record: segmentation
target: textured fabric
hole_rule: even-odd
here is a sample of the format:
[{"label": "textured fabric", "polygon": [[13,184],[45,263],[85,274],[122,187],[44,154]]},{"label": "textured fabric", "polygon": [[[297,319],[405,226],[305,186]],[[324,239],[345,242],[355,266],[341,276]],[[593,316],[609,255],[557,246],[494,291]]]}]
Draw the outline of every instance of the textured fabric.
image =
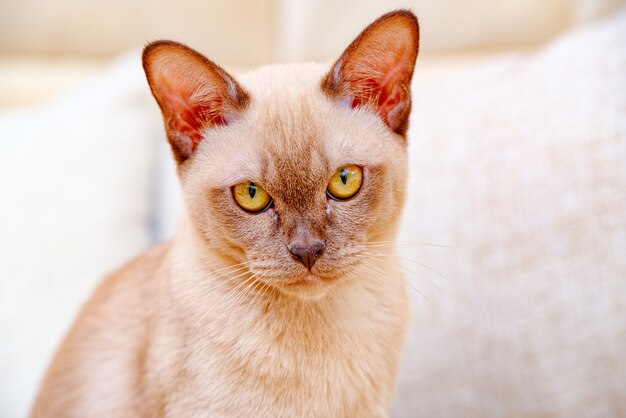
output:
[{"label": "textured fabric", "polygon": [[8,418],[26,415],[40,379],[57,345],[83,302],[103,275],[143,249],[149,243],[150,185],[154,143],[151,126],[161,127],[158,112],[153,106],[139,64],[138,52],[114,65],[100,76],[73,92],[39,107],[0,114],[0,287],[0,416]]},{"label": "textured fabric", "polygon": [[[411,175],[409,198],[399,241],[451,245],[446,247],[400,245],[412,284],[425,295],[412,290],[413,320],[397,391],[393,417],[552,416],[626,416],[626,16],[625,12],[603,23],[572,32],[531,56],[507,57],[429,86],[414,85],[415,102],[410,135]],[[415,260],[425,263],[446,277],[418,264]]]}]

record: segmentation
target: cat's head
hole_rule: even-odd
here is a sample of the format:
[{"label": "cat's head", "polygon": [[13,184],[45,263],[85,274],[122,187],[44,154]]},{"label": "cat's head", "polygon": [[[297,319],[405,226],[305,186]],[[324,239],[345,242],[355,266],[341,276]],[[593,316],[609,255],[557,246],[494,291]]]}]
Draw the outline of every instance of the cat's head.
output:
[{"label": "cat's head", "polygon": [[406,134],[411,103],[410,84],[418,49],[419,35],[417,19],[410,11],[397,11],[382,16],[364,30],[333,65],[299,64],[267,67],[235,78],[200,54],[178,43],[161,41],[150,44],[144,50],[143,63],[152,92],[162,110],[168,138],[176,160],[189,219],[213,252],[237,262],[245,262],[257,279],[287,293],[305,297],[320,296],[335,281],[344,279],[360,261],[368,242],[393,239],[404,199],[407,176],[406,155]]}]

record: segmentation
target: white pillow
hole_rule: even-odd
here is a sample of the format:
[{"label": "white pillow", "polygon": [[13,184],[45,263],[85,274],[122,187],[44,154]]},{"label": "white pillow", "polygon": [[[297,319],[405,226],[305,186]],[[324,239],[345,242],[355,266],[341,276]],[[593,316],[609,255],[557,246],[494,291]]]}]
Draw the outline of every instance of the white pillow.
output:
[{"label": "white pillow", "polygon": [[0,303],[0,417],[25,417],[44,370],[80,305],[106,273],[144,248],[150,242],[150,183],[155,140],[161,140],[159,114],[152,102],[141,68],[139,54],[135,52],[123,58],[104,73],[70,94],[34,108],[0,113]]},{"label": "white pillow", "polygon": [[415,101],[410,135],[411,177],[408,202],[399,241],[450,244],[452,248],[426,246],[403,248],[403,256],[425,263],[445,275],[453,284],[415,261],[404,263],[414,272],[411,281],[429,300],[413,291],[413,323],[397,389],[394,417],[475,416],[623,416],[626,412],[626,114],[626,11],[608,21],[567,34],[534,55],[505,58],[429,86],[414,86]]}]

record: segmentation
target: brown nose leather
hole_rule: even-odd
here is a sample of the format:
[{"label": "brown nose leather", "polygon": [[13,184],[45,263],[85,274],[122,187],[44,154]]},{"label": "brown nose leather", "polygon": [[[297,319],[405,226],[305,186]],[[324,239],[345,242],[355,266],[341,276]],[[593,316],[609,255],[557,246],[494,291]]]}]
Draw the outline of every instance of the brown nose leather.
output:
[{"label": "brown nose leather", "polygon": [[296,243],[292,246],[289,249],[295,259],[302,263],[307,269],[311,270],[318,257],[320,252],[325,248],[324,242],[318,239],[310,239],[306,241],[301,243]]}]

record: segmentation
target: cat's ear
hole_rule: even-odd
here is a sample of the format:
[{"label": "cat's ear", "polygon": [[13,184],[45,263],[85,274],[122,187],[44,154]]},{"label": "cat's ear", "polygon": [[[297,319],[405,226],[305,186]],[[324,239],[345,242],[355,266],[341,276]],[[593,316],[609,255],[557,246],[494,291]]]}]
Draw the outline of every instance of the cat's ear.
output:
[{"label": "cat's ear", "polygon": [[196,147],[203,137],[203,130],[218,125],[226,125],[233,121],[244,108],[249,99],[248,95],[227,72],[199,53],[179,43],[168,41],[156,41],[145,47],[142,58],[144,70],[153,95],[161,108],[168,138],[177,162],[181,163],[191,156]]},{"label": "cat's ear", "polygon": [[353,107],[370,106],[393,131],[402,135],[406,133],[411,104],[410,84],[419,47],[419,28],[416,16],[411,11],[399,10],[384,15],[368,26],[352,43],[345,51],[322,81],[322,89],[331,97]]}]

